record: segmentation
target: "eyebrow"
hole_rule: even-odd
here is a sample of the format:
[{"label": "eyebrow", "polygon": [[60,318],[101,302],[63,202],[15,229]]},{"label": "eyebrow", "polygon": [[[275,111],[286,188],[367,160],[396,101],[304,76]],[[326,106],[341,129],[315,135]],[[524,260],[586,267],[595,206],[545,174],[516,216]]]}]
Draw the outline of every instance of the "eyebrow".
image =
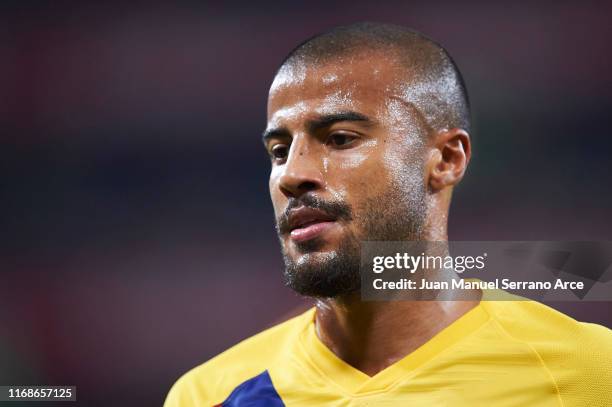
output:
[{"label": "eyebrow", "polygon": [[[333,125],[334,123],[347,121],[352,122],[363,122],[367,125],[372,125],[373,121],[367,116],[357,112],[351,111],[344,111],[344,112],[322,115],[307,122],[306,127],[309,132],[313,133],[319,130]],[[287,138],[291,136],[289,130],[283,127],[278,128],[272,128],[263,132],[262,140],[265,145],[270,139],[277,138]]]}]

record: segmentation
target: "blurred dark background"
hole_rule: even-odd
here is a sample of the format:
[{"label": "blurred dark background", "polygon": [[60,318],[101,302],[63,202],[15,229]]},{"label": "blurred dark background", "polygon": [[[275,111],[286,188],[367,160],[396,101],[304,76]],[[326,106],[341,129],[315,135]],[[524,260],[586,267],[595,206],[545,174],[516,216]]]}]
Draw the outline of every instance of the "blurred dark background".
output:
[{"label": "blurred dark background", "polygon": [[[267,189],[269,162],[259,139],[265,123],[266,94],[275,69],[286,53],[305,38],[335,25],[363,20],[392,22],[412,27],[445,44],[463,71],[473,104],[474,158],[466,178],[455,194],[450,223],[451,240],[612,240],[611,150],[612,56],[610,52],[612,5],[602,2],[540,2],[496,4],[483,1],[451,2],[214,2],[159,3],[3,1],[0,12],[0,384],[77,384],[79,406],[159,406],[176,377],[240,340],[282,319],[305,302],[281,285],[281,262]],[[611,326],[610,303],[562,303],[555,306],[577,318]]]}]

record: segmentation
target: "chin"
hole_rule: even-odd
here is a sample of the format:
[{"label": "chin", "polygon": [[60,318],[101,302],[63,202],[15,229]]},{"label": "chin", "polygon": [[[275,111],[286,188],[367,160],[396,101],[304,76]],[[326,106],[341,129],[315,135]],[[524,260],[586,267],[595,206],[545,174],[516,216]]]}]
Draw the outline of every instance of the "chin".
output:
[{"label": "chin", "polygon": [[345,247],[331,248],[323,246],[317,250],[305,252],[292,248],[291,253],[284,253],[285,269],[285,284],[300,294],[311,297],[324,298],[331,298],[353,292],[360,288],[360,260],[359,251],[349,250]]},{"label": "chin", "polygon": [[299,253],[291,258],[293,262],[297,267],[304,267],[309,269],[314,268],[321,268],[326,266],[331,261],[338,257],[337,251],[333,250],[329,251],[323,250],[313,251],[305,253]]}]

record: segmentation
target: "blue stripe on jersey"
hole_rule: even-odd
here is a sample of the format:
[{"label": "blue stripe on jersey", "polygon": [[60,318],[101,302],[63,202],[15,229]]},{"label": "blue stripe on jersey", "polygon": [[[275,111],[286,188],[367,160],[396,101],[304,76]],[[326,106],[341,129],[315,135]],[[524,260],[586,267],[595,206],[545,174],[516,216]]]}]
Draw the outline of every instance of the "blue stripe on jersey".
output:
[{"label": "blue stripe on jersey", "polygon": [[247,380],[234,389],[227,399],[221,405],[224,407],[284,407],[284,404],[272,383],[267,370],[252,378]]}]

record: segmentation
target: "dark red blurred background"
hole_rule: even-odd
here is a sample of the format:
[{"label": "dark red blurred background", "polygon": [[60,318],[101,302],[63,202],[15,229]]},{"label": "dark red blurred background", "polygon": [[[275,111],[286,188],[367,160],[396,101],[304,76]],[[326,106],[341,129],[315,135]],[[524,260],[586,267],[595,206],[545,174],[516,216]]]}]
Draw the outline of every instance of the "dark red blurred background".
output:
[{"label": "dark red blurred background", "polygon": [[[450,238],[457,240],[612,240],[611,150],[612,56],[610,52],[612,5],[602,2],[532,2],[522,5],[478,1],[456,2],[246,2],[120,3],[3,1],[0,14],[0,384],[77,384],[79,406],[160,406],[172,382],[183,372],[278,320],[305,302],[281,285],[281,262],[267,189],[269,162],[259,139],[265,123],[266,94],[275,69],[288,51],[305,38],[338,24],[367,20],[399,23],[422,31],[446,46],[463,71],[473,104],[474,157],[466,179],[455,194],[450,223]],[[577,318],[612,326],[610,303],[562,303],[555,306]]]}]

